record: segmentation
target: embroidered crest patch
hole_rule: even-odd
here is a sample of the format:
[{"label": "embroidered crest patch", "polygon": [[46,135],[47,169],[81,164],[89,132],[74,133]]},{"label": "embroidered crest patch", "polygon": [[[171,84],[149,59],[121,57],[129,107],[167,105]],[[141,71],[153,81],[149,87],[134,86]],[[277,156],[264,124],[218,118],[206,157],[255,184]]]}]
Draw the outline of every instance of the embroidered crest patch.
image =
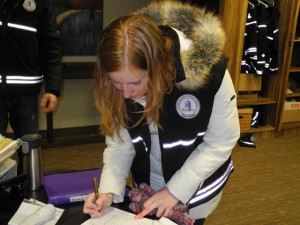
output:
[{"label": "embroidered crest patch", "polygon": [[176,105],[176,109],[178,114],[182,117],[186,119],[191,119],[198,115],[200,110],[200,103],[198,99],[194,96],[189,94],[184,94],[186,95],[183,95],[177,100]]},{"label": "embroidered crest patch", "polygon": [[35,10],[36,8],[36,4],[34,0],[24,0],[23,7],[25,10],[30,11],[30,12]]}]

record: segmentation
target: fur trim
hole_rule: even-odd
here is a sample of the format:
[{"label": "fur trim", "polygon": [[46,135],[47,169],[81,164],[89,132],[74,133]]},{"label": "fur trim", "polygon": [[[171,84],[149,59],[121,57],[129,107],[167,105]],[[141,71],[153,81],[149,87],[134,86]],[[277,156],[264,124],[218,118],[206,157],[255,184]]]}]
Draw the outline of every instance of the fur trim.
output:
[{"label": "fur trim", "polygon": [[181,53],[181,59],[187,79],[177,84],[181,88],[193,89],[197,87],[204,87],[209,78],[212,66],[218,62],[223,54],[223,52],[226,40],[225,32],[223,28],[220,18],[205,10],[197,7],[194,7],[186,3],[165,1],[163,2],[154,2],[145,7],[138,10],[133,14],[138,14],[147,16],[151,18],[159,25],[167,25],[175,28],[185,33],[187,37],[193,40],[193,44],[189,50]]}]

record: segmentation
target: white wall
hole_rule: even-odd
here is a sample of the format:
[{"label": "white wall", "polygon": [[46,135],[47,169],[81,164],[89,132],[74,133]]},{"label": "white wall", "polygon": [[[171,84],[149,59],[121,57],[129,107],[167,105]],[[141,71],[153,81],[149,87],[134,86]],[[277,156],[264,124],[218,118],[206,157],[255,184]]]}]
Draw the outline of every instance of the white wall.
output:
[{"label": "white wall", "polygon": [[[63,81],[62,93],[59,98],[59,102],[58,106],[53,114],[53,125],[54,129],[57,128],[78,127],[83,126],[95,125],[99,124],[99,117],[94,105],[92,94],[92,79],[69,79]],[[40,130],[46,130],[46,115],[40,111],[39,116],[39,126]]]},{"label": "white wall", "polygon": [[103,4],[104,6],[104,27],[108,25],[111,21],[118,17],[122,15],[125,15],[139,8],[146,6],[150,1],[151,0],[104,0]]}]

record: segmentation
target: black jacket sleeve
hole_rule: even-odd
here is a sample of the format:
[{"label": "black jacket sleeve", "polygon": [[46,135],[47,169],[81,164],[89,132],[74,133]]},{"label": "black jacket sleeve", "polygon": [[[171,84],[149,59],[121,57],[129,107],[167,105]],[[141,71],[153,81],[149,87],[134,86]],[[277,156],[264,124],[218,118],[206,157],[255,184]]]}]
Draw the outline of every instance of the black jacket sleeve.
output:
[{"label": "black jacket sleeve", "polygon": [[56,24],[54,11],[52,9],[51,5],[47,1],[44,12],[41,17],[39,24],[38,33],[39,42],[40,66],[45,79],[45,92],[55,94],[58,98],[60,94],[61,85],[62,81],[62,66],[61,59],[62,55],[61,42],[60,35]]}]

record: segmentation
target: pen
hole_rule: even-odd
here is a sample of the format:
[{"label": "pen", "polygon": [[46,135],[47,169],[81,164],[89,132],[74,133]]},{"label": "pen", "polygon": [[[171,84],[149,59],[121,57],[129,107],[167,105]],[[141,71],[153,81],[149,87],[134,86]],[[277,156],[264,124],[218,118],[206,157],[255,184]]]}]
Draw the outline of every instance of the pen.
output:
[{"label": "pen", "polygon": [[[95,177],[93,179],[93,183],[95,196],[95,200],[96,202],[99,197],[98,186],[97,178]],[[102,211],[103,210],[99,210],[99,219],[101,217]]]},{"label": "pen", "polygon": [[99,197],[98,186],[97,178],[95,176],[93,179],[94,189],[95,196],[95,200],[96,202]]}]

